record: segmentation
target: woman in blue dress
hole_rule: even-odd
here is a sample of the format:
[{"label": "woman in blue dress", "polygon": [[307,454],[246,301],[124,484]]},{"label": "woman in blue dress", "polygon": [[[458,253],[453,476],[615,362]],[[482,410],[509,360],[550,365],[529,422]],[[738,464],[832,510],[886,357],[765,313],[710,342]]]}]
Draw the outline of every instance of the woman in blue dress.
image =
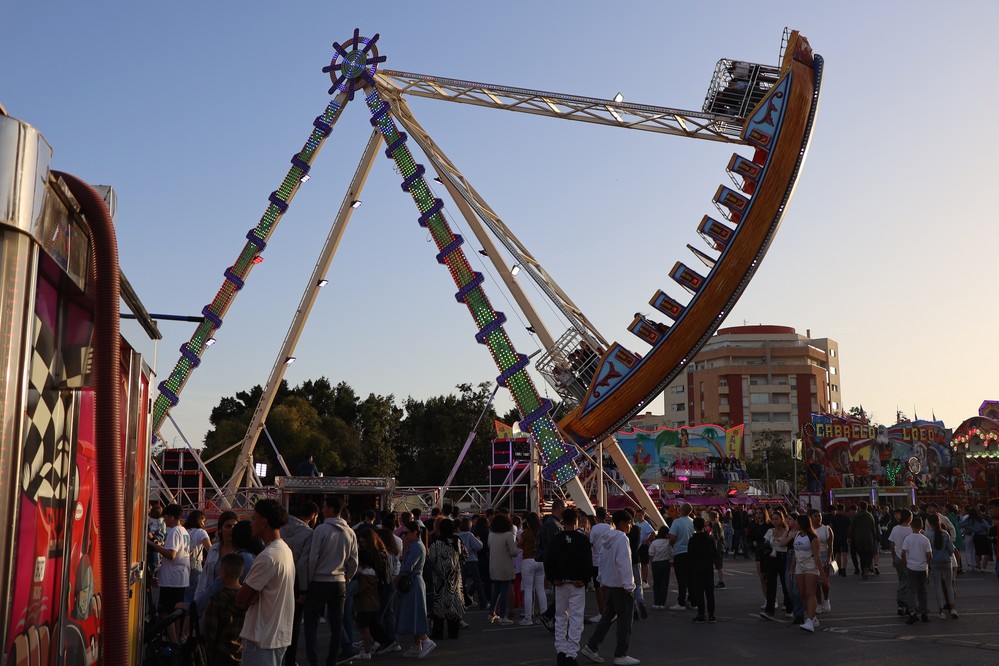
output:
[{"label": "woman in blue dress", "polygon": [[438,645],[428,637],[429,625],[427,617],[426,590],[423,574],[427,551],[420,538],[420,530],[416,521],[411,521],[405,525],[399,536],[403,539],[405,555],[396,581],[397,589],[401,580],[408,579],[409,588],[404,591],[400,588],[398,617],[396,627],[398,634],[413,634],[413,646],[402,656],[422,658],[431,652]]}]

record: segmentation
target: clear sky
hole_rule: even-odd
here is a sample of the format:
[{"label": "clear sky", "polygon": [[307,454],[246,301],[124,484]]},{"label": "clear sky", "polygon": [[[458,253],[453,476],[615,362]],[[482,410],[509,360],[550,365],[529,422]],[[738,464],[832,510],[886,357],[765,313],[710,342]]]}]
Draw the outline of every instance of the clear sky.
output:
[{"label": "clear sky", "polygon": [[[118,190],[117,224],[122,267],[150,312],[196,315],[212,298],[309,131],[328,101],[330,45],[351,35],[380,33],[379,47],[392,69],[607,98],[620,91],[628,101],[700,110],[715,62],[722,57],[775,64],[784,26],[798,28],[827,61],[821,106],[810,153],[784,223],[762,267],[725,325],[781,324],[840,342],[844,405],[861,404],[883,422],[892,420],[896,408],[955,427],[985,400],[999,398],[994,265],[998,239],[990,161],[999,153],[995,37],[999,8],[995,2],[721,2],[680,5],[663,2],[501,2],[347,3],[298,0],[294,2],[14,3],[3,10],[4,37],[0,42],[0,99],[10,114],[37,127],[54,147],[53,167]],[[658,288],[681,295],[666,274],[676,259],[690,260],[685,243],[703,247],[694,230],[725,174],[732,146],[412,98],[409,105],[430,134],[606,337],[643,354],[645,345],[624,328]],[[497,372],[442,266],[389,160],[377,162],[304,335],[286,379],[292,384],[324,375],[367,393],[422,398],[451,392],[456,383],[494,380]],[[219,398],[265,382],[369,132],[368,112],[357,99],[348,107],[235,304],[173,414],[189,438],[200,443]],[[125,329],[163,376],[169,374],[194,325],[164,322],[159,347],[144,342],[134,325]],[[529,354],[538,348],[488,270],[485,287],[519,350]],[[566,327],[528,286],[556,335]]]}]

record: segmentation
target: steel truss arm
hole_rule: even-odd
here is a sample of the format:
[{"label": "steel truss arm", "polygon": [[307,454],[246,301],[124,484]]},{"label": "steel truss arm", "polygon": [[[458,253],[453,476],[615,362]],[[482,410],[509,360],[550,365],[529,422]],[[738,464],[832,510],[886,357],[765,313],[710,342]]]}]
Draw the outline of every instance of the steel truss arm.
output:
[{"label": "steel truss arm", "polygon": [[379,90],[391,89],[409,95],[545,116],[733,144],[746,144],[741,138],[742,121],[731,117],[657,106],[570,95],[565,94],[389,70],[379,70],[374,77]]},{"label": "steel truss arm", "polygon": [[[577,330],[603,348],[609,346],[606,340],[541,265],[484,200],[418,122],[398,90],[394,88],[385,88],[376,76],[376,86],[381,94],[392,103],[394,117],[402,124],[446,181],[446,186],[453,197],[457,192],[456,203],[461,207],[462,201],[471,207],[500,242]],[[543,325],[535,322],[540,320],[510,274],[509,268],[505,267],[499,272],[508,286],[515,285],[511,289],[518,303],[539,335],[546,349],[550,349],[555,343]],[[475,232],[477,224],[466,214],[466,218]]]}]

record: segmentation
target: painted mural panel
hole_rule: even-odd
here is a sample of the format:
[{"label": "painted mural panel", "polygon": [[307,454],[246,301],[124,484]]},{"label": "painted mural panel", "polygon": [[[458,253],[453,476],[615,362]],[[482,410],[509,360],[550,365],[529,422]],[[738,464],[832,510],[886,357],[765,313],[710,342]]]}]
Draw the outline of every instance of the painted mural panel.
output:
[{"label": "painted mural panel", "polygon": [[661,483],[664,478],[688,477],[709,478],[728,471],[733,464],[729,461],[742,461],[745,457],[744,426],[740,425],[727,430],[718,425],[701,425],[683,428],[628,428],[617,432],[615,436],[621,449],[643,482],[649,484]]},{"label": "painted mural panel", "polygon": [[890,426],[874,425],[856,419],[826,414],[812,414],[810,424],[804,431],[805,448],[812,475],[817,476],[825,488],[878,485],[891,486],[913,483],[919,488],[944,491],[952,486],[952,454],[949,446],[951,433],[942,422],[921,420],[901,422]]}]

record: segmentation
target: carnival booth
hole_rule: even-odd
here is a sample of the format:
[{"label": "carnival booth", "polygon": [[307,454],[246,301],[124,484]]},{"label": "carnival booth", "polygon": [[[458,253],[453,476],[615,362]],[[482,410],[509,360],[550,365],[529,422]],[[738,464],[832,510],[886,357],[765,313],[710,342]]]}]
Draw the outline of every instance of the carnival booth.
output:
[{"label": "carnival booth", "polygon": [[979,415],[965,420],[955,429],[951,444],[954,454],[961,462],[954,467],[962,474],[970,492],[984,496],[992,497],[999,496],[999,401],[984,401],[979,410]]}]

